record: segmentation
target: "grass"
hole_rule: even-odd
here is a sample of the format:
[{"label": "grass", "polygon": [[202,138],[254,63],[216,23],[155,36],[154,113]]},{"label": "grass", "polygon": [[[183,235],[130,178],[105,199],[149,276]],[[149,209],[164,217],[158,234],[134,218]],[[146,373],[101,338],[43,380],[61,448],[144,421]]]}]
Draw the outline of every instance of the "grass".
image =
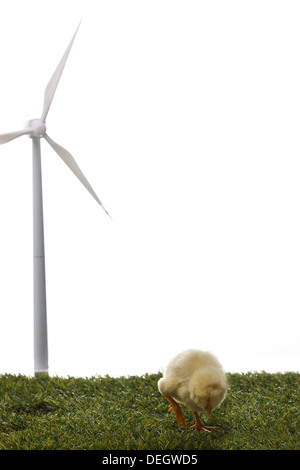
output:
[{"label": "grass", "polygon": [[[174,414],[168,413],[169,403],[158,393],[157,384],[160,374],[115,378],[107,377],[79,378],[65,378],[40,376],[31,378],[23,376],[7,375],[0,376],[0,450],[9,449],[51,449],[160,450],[196,450],[200,449],[263,450],[295,450],[300,448],[299,417],[299,373],[270,374],[264,373],[228,374],[229,390],[224,402],[213,413],[207,424],[219,424],[223,428],[210,435],[182,428],[178,428]],[[192,412],[183,407],[188,425],[194,424]]]}]

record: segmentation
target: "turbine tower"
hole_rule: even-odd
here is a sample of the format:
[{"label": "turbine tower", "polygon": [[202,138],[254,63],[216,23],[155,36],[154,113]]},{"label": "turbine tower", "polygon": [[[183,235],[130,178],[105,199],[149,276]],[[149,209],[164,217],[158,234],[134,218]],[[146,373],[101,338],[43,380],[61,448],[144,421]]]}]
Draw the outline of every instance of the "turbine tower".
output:
[{"label": "turbine tower", "polygon": [[43,109],[40,119],[35,119],[25,122],[25,128],[21,130],[0,135],[0,144],[4,144],[14,139],[24,135],[29,135],[32,140],[33,166],[33,251],[34,273],[34,369],[35,375],[40,374],[48,374],[48,355],[47,322],[46,293],[44,244],[43,209],[42,184],[41,161],[41,154],[40,141],[43,137],[90,193],[97,202],[104,210],[109,215],[107,211],[96,194],[70,153],[65,149],[52,140],[46,132],[46,127],[45,122],[56,90],[78,30],[80,22],[74,35],[49,82],[45,90]]}]

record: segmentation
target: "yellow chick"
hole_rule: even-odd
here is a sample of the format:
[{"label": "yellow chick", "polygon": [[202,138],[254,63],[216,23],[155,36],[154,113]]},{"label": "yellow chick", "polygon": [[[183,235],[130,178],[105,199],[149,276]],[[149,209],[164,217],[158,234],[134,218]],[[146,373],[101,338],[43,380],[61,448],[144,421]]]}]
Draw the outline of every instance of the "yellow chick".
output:
[{"label": "yellow chick", "polygon": [[197,422],[191,428],[208,432],[216,426],[205,426],[201,423],[198,412],[206,412],[207,416],[209,417],[213,409],[217,407],[225,398],[227,387],[226,375],[220,363],[214,355],[208,352],[204,352],[199,350],[188,350],[179,354],[170,361],[165,370],[163,376],[158,382],[158,388],[161,393],[171,404],[169,411],[175,410],[178,425],[180,428],[181,423],[186,430],[187,426],[181,406],[177,402],[182,403],[192,410]]}]

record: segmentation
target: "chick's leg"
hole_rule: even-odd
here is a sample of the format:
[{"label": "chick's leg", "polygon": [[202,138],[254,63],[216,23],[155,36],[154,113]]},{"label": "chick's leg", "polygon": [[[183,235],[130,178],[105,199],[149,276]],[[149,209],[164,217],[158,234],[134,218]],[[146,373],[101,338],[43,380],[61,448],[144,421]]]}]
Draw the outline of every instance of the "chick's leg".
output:
[{"label": "chick's leg", "polygon": [[164,395],[166,399],[170,402],[171,406],[170,410],[169,408],[169,412],[170,412],[174,410],[176,414],[176,418],[178,426],[180,427],[182,422],[183,427],[186,429],[187,427],[184,415],[182,409],[178,403],[170,396],[166,395]]},{"label": "chick's leg", "polygon": [[193,411],[194,416],[195,416],[196,422],[192,427],[191,425],[190,429],[195,429],[198,431],[202,431],[206,432],[211,433],[210,429],[219,429],[219,427],[217,426],[204,426],[200,420],[198,413],[195,411]]}]

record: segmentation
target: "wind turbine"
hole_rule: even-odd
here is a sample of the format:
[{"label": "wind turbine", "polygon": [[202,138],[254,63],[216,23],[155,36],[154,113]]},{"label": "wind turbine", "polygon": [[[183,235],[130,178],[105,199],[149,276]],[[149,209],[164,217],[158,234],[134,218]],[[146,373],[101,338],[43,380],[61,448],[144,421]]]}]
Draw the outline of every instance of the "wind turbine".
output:
[{"label": "wind turbine", "polygon": [[69,168],[77,177],[97,202],[103,209],[109,215],[103,205],[72,156],[68,151],[52,140],[46,132],[46,128],[45,121],[48,113],[56,90],[78,30],[80,22],[74,35],[49,82],[45,90],[44,97],[44,101],[42,113],[40,118],[27,121],[23,130],[16,131],[0,135],[0,144],[4,144],[14,139],[24,135],[29,135],[32,140],[33,162],[33,250],[34,272],[34,369],[35,375],[40,374],[48,374],[48,351],[47,328],[46,293],[45,270],[44,239],[42,185],[40,139],[44,138]]}]

